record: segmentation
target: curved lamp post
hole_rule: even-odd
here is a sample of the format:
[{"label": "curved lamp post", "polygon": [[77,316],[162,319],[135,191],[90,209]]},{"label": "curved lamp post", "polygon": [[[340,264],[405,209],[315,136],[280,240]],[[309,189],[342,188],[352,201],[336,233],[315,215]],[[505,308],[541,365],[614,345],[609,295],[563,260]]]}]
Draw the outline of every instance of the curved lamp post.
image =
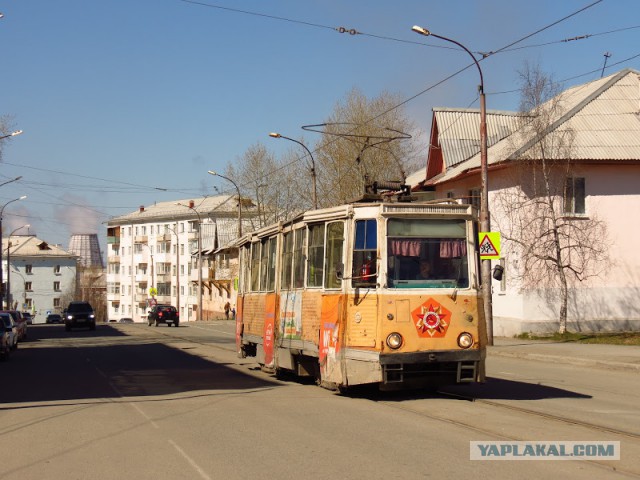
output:
[{"label": "curved lamp post", "polygon": [[312,189],[313,187],[312,196],[314,209],[318,209],[317,196],[317,185],[315,163],[314,158],[310,150],[301,142],[292,138],[284,136],[276,132],[272,132],[268,135],[273,138],[281,138],[289,140],[296,143],[300,145],[305,149],[309,156],[311,160]]},{"label": "curved lamp post", "polygon": [[[480,228],[482,232],[490,232],[490,219],[488,199],[488,184],[487,134],[486,115],[486,103],[484,89],[483,74],[479,63],[471,51],[460,43],[454,40],[438,35],[432,33],[428,30],[419,26],[413,26],[412,30],[421,35],[434,37],[454,44],[461,48],[471,56],[478,70],[480,77],[480,84],[478,88],[480,99],[480,136],[481,184],[480,221]],[[487,323],[487,333],[489,345],[493,345],[493,323],[492,308],[491,285],[491,261],[487,259],[481,261],[481,269],[482,287],[485,319]]]},{"label": "curved lamp post", "polygon": [[29,223],[15,229],[10,233],[8,237],[7,256],[7,291],[6,296],[8,309],[12,309],[12,303],[10,281],[11,266],[10,261],[10,256],[11,238],[14,234],[16,232],[21,229],[30,227]]},{"label": "curved lamp post", "polygon": [[18,130],[6,135],[0,136],[0,140],[11,137],[19,135],[23,133],[23,131],[22,130]]},{"label": "curved lamp post", "polygon": [[[2,249],[0,252],[0,308],[4,308],[4,297],[5,299],[3,284],[3,275],[2,260],[3,254]],[[0,209],[0,242],[2,242],[2,222],[4,210],[6,206],[14,202],[22,200],[28,197],[25,195],[18,198],[11,200],[3,205]]]},{"label": "curved lamp post", "polygon": [[[198,301],[198,320],[201,321],[203,320],[202,291],[202,241],[201,230],[202,226],[201,217],[199,213],[193,206],[177,203],[176,205],[191,209],[197,215],[198,221],[198,289],[198,293],[197,297]],[[176,247],[179,252],[179,243]],[[179,275],[179,271],[176,271],[177,275]]]},{"label": "curved lamp post", "polygon": [[[177,231],[167,225],[164,227],[169,230],[175,235],[176,239],[176,307],[180,316],[180,252],[179,237]],[[176,223],[176,230],[177,228],[177,221]],[[198,314],[201,315],[201,313]]]},{"label": "curved lamp post", "polygon": [[242,218],[241,209],[241,197],[239,188],[237,184],[231,179],[223,175],[209,169],[208,174],[220,177],[228,181],[233,184],[236,189],[238,196],[238,225],[237,230],[238,234],[238,238],[242,237],[242,229],[241,216]]}]

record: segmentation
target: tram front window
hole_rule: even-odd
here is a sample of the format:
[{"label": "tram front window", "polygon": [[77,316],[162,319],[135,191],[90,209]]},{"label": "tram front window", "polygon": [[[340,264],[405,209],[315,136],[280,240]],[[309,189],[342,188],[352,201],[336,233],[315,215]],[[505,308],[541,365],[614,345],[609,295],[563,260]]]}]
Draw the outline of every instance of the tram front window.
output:
[{"label": "tram front window", "polygon": [[466,234],[466,222],[462,220],[442,220],[390,219],[387,224],[387,265],[388,287],[393,288],[466,288],[469,284],[468,256]]}]

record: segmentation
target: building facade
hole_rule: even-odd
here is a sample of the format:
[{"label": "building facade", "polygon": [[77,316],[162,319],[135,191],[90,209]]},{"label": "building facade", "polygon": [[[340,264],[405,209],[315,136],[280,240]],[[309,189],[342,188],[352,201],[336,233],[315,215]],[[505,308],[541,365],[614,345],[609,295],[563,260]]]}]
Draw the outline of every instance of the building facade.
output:
[{"label": "building facade", "polygon": [[[532,112],[488,112],[488,189],[492,231],[501,231],[503,238],[501,258],[491,264],[503,266],[505,274],[502,281],[492,279],[494,334],[507,336],[527,332],[549,332],[558,330],[561,301],[560,287],[551,280],[553,269],[544,278],[545,260],[530,263],[531,255],[548,236],[549,230],[541,227],[542,207],[553,206],[545,211],[556,220],[543,225],[553,225],[563,237],[556,244],[573,271],[568,273],[567,329],[574,331],[605,331],[640,330],[640,308],[637,300],[640,287],[640,257],[634,249],[640,226],[633,216],[640,206],[640,72],[628,69],[601,79],[567,89]],[[434,109],[430,147],[426,171],[418,172],[409,179],[415,189],[428,190],[437,198],[450,197],[480,206],[479,112],[465,109]],[[552,195],[541,198],[534,184],[542,182],[541,165],[544,160],[551,175],[544,181],[557,187]],[[547,112],[546,128],[536,130],[532,125]],[[592,232],[583,227],[594,225]],[[547,147],[543,156],[540,146]]]},{"label": "building facade", "polygon": [[[217,196],[158,203],[108,221],[107,246],[107,314],[109,319],[131,318],[136,322],[145,322],[149,308],[154,303],[174,305],[178,309],[181,321],[219,319],[225,302],[235,303],[235,292],[232,278],[217,278],[215,251],[220,243],[228,240],[226,232],[235,231],[238,223],[238,200],[236,196],[221,195]],[[243,200],[242,209],[243,217],[254,216],[250,203]],[[227,265],[226,275],[232,275],[234,269]],[[197,316],[201,307],[202,317]]]},{"label": "building facade", "polygon": [[77,257],[55,245],[51,245],[33,235],[15,235],[8,238],[2,239],[4,252],[2,265],[5,288],[5,306],[14,309],[31,312],[36,323],[44,323],[48,313],[61,313],[68,302],[74,299],[77,289]]}]

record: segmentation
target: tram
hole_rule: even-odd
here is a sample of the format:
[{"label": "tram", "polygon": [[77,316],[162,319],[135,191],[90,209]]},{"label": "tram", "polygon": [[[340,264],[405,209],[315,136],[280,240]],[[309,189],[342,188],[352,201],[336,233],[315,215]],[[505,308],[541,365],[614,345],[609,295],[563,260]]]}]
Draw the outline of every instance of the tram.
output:
[{"label": "tram", "polygon": [[477,213],[473,206],[450,201],[412,202],[375,201],[349,204],[306,212],[291,220],[266,227],[245,236],[239,242],[239,288],[236,322],[236,345],[240,357],[253,356],[265,371],[276,373],[292,372],[300,376],[313,376],[321,386],[342,390],[356,385],[377,384],[381,390],[412,388],[434,388],[447,384],[484,382],[487,335],[482,305],[477,244]]}]

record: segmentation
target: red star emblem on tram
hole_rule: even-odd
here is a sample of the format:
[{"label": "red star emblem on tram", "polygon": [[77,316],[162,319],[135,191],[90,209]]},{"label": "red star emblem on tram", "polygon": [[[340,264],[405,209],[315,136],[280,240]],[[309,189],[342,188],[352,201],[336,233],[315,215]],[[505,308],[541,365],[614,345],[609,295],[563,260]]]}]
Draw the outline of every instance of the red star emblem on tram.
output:
[{"label": "red star emblem on tram", "polygon": [[445,337],[451,317],[451,312],[449,311],[433,299],[429,299],[416,309],[412,311],[412,319],[419,336],[424,338],[435,337]]}]

